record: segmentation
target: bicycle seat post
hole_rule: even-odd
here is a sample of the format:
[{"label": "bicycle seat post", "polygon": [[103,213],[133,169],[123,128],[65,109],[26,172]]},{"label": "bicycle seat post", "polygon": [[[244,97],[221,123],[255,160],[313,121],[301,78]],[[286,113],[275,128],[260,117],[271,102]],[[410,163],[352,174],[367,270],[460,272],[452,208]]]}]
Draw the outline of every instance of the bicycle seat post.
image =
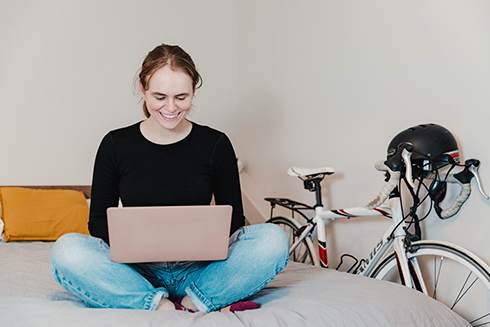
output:
[{"label": "bicycle seat post", "polygon": [[319,207],[323,207],[322,201],[321,184],[323,177],[319,177],[321,178],[316,178],[305,180],[304,181],[304,185],[305,189],[307,189],[311,192],[315,192],[316,199],[316,203],[314,207],[315,208]]}]

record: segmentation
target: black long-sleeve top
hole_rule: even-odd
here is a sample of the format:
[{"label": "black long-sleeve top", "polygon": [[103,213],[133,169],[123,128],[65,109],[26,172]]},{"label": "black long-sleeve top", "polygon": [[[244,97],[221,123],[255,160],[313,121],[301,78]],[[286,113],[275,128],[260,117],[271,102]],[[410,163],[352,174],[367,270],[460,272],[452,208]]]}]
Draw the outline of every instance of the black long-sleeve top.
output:
[{"label": "black long-sleeve top", "polygon": [[230,235],[244,224],[245,220],[243,213],[241,194],[236,158],[231,142],[225,134],[211,128],[193,123],[192,130],[186,138],[173,144],[163,145],[152,143],[143,136],[140,130],[140,122],[131,126],[111,131],[103,138],[96,156],[93,175],[89,227],[90,235],[104,239],[109,245],[106,210],[110,207],[117,207],[120,198],[123,206],[164,206],[187,205],[209,205],[214,194],[215,204],[230,204],[233,208],[233,214]]}]

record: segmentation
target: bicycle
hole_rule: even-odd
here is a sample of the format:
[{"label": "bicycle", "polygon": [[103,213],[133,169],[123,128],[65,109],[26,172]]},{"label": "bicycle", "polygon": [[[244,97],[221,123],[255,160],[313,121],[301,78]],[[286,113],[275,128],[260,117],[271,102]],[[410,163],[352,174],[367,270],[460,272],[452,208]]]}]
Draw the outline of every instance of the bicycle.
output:
[{"label": "bicycle", "polygon": [[[329,167],[314,169],[292,167],[288,170],[288,174],[299,178],[303,181],[305,189],[315,193],[316,204],[312,206],[286,198],[265,198],[271,205],[271,217],[267,222],[280,225],[290,237],[290,260],[328,268],[326,244],[325,220],[331,219],[361,217],[380,215],[391,218],[392,223],[366,259],[358,260],[347,254],[341,257],[339,268],[345,256],[352,257],[356,261],[347,272],[369,277],[397,282],[420,291],[445,304],[464,318],[473,326],[490,325],[490,312],[488,308],[490,295],[490,268],[485,262],[469,251],[456,245],[445,242],[432,240],[421,240],[420,222],[430,214],[430,208],[425,217],[420,218],[417,214],[417,209],[429,197],[438,216],[442,219],[450,218],[458,212],[471,194],[471,180],[475,178],[480,192],[487,200],[478,172],[480,162],[475,159],[466,160],[463,171],[451,174],[452,169],[459,164],[459,154],[454,137],[445,128],[432,124],[414,127],[398,134],[389,145],[388,160],[376,163],[375,168],[386,173],[386,183],[376,198],[365,206],[345,209],[325,210],[322,201],[321,181],[336,171]],[[447,182],[461,184],[461,191],[449,208],[443,209],[439,206],[445,195]],[[439,149],[423,149],[428,146],[423,142],[429,136],[427,130],[437,133],[451,136],[450,144],[439,144]],[[408,214],[404,215],[401,194],[403,180],[412,197],[413,203]],[[291,210],[292,217],[274,217],[273,211],[277,205]],[[306,222],[303,226],[294,217],[295,212],[304,218]],[[448,164],[452,165],[447,173],[439,173],[440,169]],[[423,199],[419,198],[421,189],[426,189],[427,193]],[[318,252],[317,254],[313,242],[317,234]],[[307,211],[314,211],[313,217],[309,217]],[[432,181],[428,188],[424,180]],[[437,156],[433,153],[438,151],[442,153]],[[414,233],[408,231],[413,226]]]}]

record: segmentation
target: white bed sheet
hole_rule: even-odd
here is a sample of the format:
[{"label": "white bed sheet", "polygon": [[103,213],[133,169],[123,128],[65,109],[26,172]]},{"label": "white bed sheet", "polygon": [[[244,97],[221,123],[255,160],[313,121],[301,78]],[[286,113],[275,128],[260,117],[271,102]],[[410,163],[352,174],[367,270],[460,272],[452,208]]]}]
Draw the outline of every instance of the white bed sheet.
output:
[{"label": "white bed sheet", "polygon": [[86,307],[83,302],[66,291],[55,282],[51,274],[49,260],[52,243],[46,242],[28,242],[4,243],[0,241],[0,326],[7,327],[42,326],[51,327],[104,326],[245,326],[394,326],[469,326],[469,324],[442,304],[418,292],[396,284],[290,262],[283,273],[252,298],[261,305],[260,309],[234,313],[214,313],[160,312],[137,310],[109,309],[96,309]]}]

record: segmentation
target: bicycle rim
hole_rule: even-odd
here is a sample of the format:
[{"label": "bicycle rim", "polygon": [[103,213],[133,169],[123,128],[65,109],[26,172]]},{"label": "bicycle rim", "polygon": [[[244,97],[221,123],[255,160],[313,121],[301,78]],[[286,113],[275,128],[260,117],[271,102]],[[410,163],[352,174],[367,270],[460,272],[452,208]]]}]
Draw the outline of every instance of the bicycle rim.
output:
[{"label": "bicycle rim", "polygon": [[[302,263],[315,265],[314,248],[311,240],[307,237],[298,245],[294,251],[290,253],[290,261],[298,262]],[[300,237],[298,230],[302,227],[297,221],[290,218],[282,217],[274,217],[267,221],[269,223],[273,223],[281,227],[286,233],[288,235],[290,246]]]},{"label": "bicycle rim", "polygon": [[[490,326],[490,300],[490,269],[483,261],[467,250],[444,242],[428,241],[413,242],[414,253],[407,252],[411,267],[419,268],[429,296],[443,303],[468,321],[473,326]],[[371,277],[390,281],[399,282],[398,271],[394,254],[391,254],[374,269]]]}]

